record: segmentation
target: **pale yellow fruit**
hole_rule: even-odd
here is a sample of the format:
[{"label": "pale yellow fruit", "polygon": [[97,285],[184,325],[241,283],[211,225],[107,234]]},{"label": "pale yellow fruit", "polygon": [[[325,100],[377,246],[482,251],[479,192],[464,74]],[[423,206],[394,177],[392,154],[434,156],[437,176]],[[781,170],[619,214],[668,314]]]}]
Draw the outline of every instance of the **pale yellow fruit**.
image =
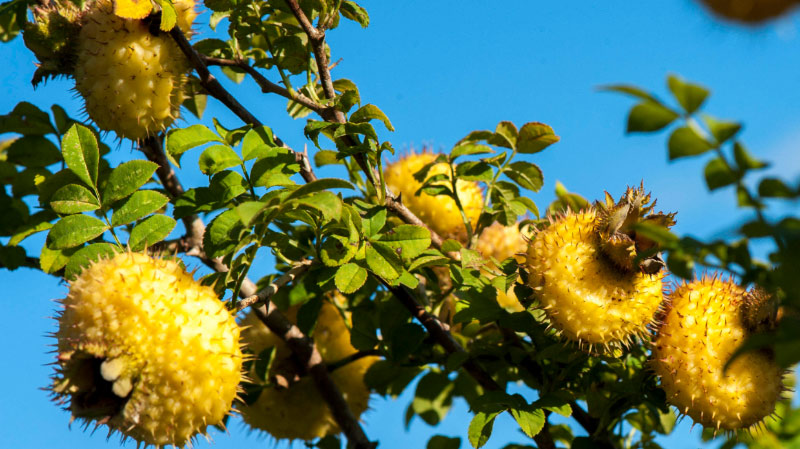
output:
[{"label": "pale yellow fruit", "polygon": [[669,403],[701,425],[718,429],[733,430],[753,426],[772,413],[782,390],[782,371],[769,353],[759,351],[749,352],[738,357],[723,374],[723,368],[733,354],[747,337],[749,332],[743,308],[747,302],[746,291],[731,281],[725,281],[715,277],[683,284],[670,295],[671,307],[665,317],[654,345],[652,366],[659,377]]},{"label": "pale yellow fruit", "polygon": [[[251,312],[243,320],[243,340],[254,353],[258,354],[273,346],[276,352],[271,371],[267,374],[270,378],[288,380],[289,385],[269,387],[265,388],[252,405],[237,404],[245,422],[251,427],[265,431],[277,439],[308,440],[338,433],[339,429],[328,406],[319,393],[312,379],[307,376],[298,377],[300,372],[291,359],[291,351],[285,343],[273,333]],[[324,301],[312,336],[325,363],[338,362],[357,352],[350,343],[350,334],[344,319],[337,308],[329,302]],[[370,393],[363,380],[367,370],[379,357],[363,357],[339,367],[331,372],[331,377],[342,393],[354,416],[358,417],[367,409]],[[294,322],[297,311],[295,307],[286,314]],[[256,378],[255,373],[250,376]]]},{"label": "pale yellow fruit", "polygon": [[[83,15],[74,74],[77,90],[85,100],[85,108],[88,115],[102,130],[113,131],[121,138],[138,139],[160,132],[172,124],[179,114],[179,110],[184,97],[183,89],[189,65],[183,54],[168,34],[151,28],[144,20],[123,19],[114,15],[112,2],[105,0],[100,0],[90,4]],[[195,15],[192,1],[183,1],[176,4],[179,26],[188,30]]]},{"label": "pale yellow fruit", "polygon": [[529,273],[529,284],[554,327],[570,340],[577,342],[583,347],[604,349],[628,344],[632,339],[645,335],[662,303],[662,274],[648,274],[638,271],[623,272],[602,253],[600,238],[596,229],[597,215],[594,209],[576,213],[570,213],[557,219],[548,227],[538,232],[528,247],[526,267]]},{"label": "pale yellow fruit", "polygon": [[[425,193],[415,194],[423,184],[412,176],[425,166],[435,160],[438,155],[427,152],[417,153],[413,152],[386,166],[384,170],[384,176],[386,184],[393,194],[402,196],[403,203],[426,224],[443,237],[457,239],[463,241],[466,237],[466,230],[462,216],[454,199],[446,196],[432,196]],[[477,182],[459,180],[456,184],[458,197],[464,209],[465,214],[474,229],[482,210],[483,200],[483,193]],[[433,166],[428,173],[428,178],[441,173],[449,176],[450,170],[449,165],[445,163],[440,163]]]},{"label": "pale yellow fruit", "polygon": [[62,302],[64,309],[58,320],[57,344],[58,366],[52,388],[56,398],[69,404],[73,417],[88,422],[94,421],[146,445],[181,447],[190,443],[196,434],[205,432],[207,426],[221,423],[230,410],[241,378],[242,354],[239,344],[239,326],[210,287],[201,285],[177,263],[137,253],[123,253],[93,264],[71,283],[69,294]]}]

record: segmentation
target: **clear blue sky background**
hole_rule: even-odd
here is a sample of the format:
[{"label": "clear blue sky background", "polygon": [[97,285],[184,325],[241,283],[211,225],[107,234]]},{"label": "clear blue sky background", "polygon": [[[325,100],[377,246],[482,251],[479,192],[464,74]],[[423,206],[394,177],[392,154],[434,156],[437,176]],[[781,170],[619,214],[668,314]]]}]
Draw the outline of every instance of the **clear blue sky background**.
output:
[{"label": "clear blue sky background", "polygon": [[[690,0],[652,1],[415,1],[364,1],[373,22],[366,31],[349,22],[329,33],[333,60],[342,59],[333,76],[353,79],[360,87],[362,99],[382,107],[398,131],[381,134],[399,149],[428,145],[445,150],[471,130],[493,128],[500,120],[548,122],[562,138],[560,143],[530,158],[545,170],[545,188],[532,198],[542,207],[550,202],[556,179],[592,200],[607,190],[617,197],[627,185],[644,180],[664,210],[679,210],[677,231],[704,237],[727,235],[737,219],[732,192],[705,193],[702,158],[668,164],[663,136],[624,136],[625,115],[632,102],[620,96],[596,91],[599,85],[624,82],[645,86],[665,97],[665,75],[675,72],[713,88],[707,111],[723,118],[740,119],[746,123],[744,140],[759,157],[782,162],[770,170],[794,181],[800,173],[800,49],[797,14],[761,28],[751,29],[719,23]],[[116,438],[106,443],[102,429],[94,435],[67,427],[69,413],[59,410],[39,388],[47,386],[52,358],[46,333],[55,330],[53,299],[65,295],[67,286],[42,273],[23,269],[12,273],[0,271],[5,314],[0,331],[2,403],[0,407],[0,448],[117,448]],[[442,425],[434,429],[416,419],[406,431],[402,419],[409,395],[393,400],[375,398],[364,419],[367,434],[386,448],[423,448],[430,435],[462,436],[466,448],[466,428],[471,416],[463,403],[457,403]],[[34,70],[32,56],[18,40],[0,47],[6,70],[0,71],[0,114],[11,110],[19,100],[31,101],[44,109],[57,102],[76,115],[81,103],[70,94],[71,81],[58,79],[33,92],[29,82]],[[283,99],[261,96],[251,83],[230,87],[250,109],[295,149],[303,149],[303,121],[287,118]],[[229,435],[214,432],[214,447],[239,449],[273,444],[233,422]],[[698,428],[690,433],[688,419],[662,444],[669,448],[701,447]],[[511,418],[501,418],[487,447],[494,448],[518,439],[518,431]],[[240,125],[236,118],[210,99],[206,122],[214,115],[229,127]],[[193,187],[205,181],[192,165],[190,155],[181,176],[185,184]],[[116,161],[136,156],[125,142],[115,152]],[[27,245],[30,254],[39,249],[44,240],[33,238]],[[260,273],[271,272],[271,260],[263,258]],[[211,447],[203,440],[198,447]]]}]

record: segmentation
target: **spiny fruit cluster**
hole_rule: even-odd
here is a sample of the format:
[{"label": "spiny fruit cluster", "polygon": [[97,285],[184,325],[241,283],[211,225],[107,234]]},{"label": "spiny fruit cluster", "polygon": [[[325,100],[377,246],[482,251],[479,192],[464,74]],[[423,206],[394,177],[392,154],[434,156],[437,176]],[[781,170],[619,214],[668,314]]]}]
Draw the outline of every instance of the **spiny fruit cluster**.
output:
[{"label": "spiny fruit cluster", "polygon": [[239,342],[240,331],[234,319],[210,287],[202,286],[176,262],[136,253],[123,253],[93,264],[71,283],[69,294],[63,301],[63,311],[58,319],[57,344],[58,361],[52,387],[56,399],[68,405],[74,419],[108,425],[110,434],[116,431],[139,442],[160,447],[166,445],[183,446],[191,441],[196,434],[205,432],[207,426],[221,423],[231,408],[241,378],[242,358]]},{"label": "spiny fruit cluster", "polygon": [[635,257],[643,251],[654,248],[655,243],[634,232],[635,223],[652,222],[669,227],[674,223],[671,215],[652,212],[655,203],[649,204],[650,198],[641,187],[637,189],[629,188],[617,203],[606,193],[606,202],[580,212],[569,211],[564,215],[554,218],[549,226],[537,232],[527,251],[528,282],[553,326],[568,339],[579,343],[582,347],[606,349],[627,345],[633,338],[645,336],[662,304],[662,277],[660,259],[653,255],[634,266]]},{"label": "spiny fruit cluster", "polygon": [[670,294],[671,304],[654,345],[652,366],[659,377],[670,403],[701,425],[718,429],[732,430],[754,426],[773,412],[782,391],[782,370],[768,351],[754,351],[741,354],[725,369],[726,364],[745,339],[752,333],[775,324],[775,304],[770,296],[757,292],[748,293],[731,281],[714,277],[683,284]]},{"label": "spiny fruit cluster", "polygon": [[[28,26],[25,33],[27,44],[35,53],[46,70],[38,73],[40,78],[62,74],[74,76],[76,83],[76,89],[85,100],[85,109],[90,118],[103,130],[116,132],[119,137],[137,139],[152,135],[171,125],[177,116],[184,97],[183,90],[189,65],[182,53],[168,34],[160,31],[155,16],[142,20],[124,19],[114,14],[114,4],[109,0],[88,1],[80,12],[66,0],[34,15],[35,23]],[[195,17],[194,0],[179,0],[174,3],[179,28],[187,34]]]},{"label": "spiny fruit cluster", "polygon": [[[421,192],[417,196],[417,191],[422,187],[422,183],[414,178],[415,174],[428,165],[433,163],[427,173],[428,178],[437,175],[444,175],[450,180],[450,166],[446,163],[433,164],[437,155],[429,152],[416,153],[412,152],[386,167],[384,173],[386,185],[396,195],[401,195],[403,203],[426,224],[443,237],[456,239],[464,241],[466,237],[466,231],[461,213],[454,199],[442,195],[434,196]],[[456,193],[462,206],[467,219],[474,228],[482,210],[483,204],[483,193],[478,183],[458,179],[456,183]],[[436,183],[450,186],[449,180]]]},{"label": "spiny fruit cluster", "polygon": [[747,23],[756,23],[777,17],[799,4],[798,0],[702,0],[703,3],[715,13],[725,18],[736,20]]},{"label": "spiny fruit cluster", "polygon": [[[300,376],[302,372],[291,357],[291,351],[283,340],[269,330],[251,310],[242,322],[243,329],[242,333],[243,341],[252,352],[258,354],[267,349],[274,348],[274,355],[267,377],[267,382],[255,381],[263,387],[254,403],[236,403],[246,423],[254,428],[263,430],[277,439],[295,439],[308,440],[338,433],[339,428],[330,410],[309,376]],[[343,317],[336,306],[326,300],[322,304],[313,333],[314,340],[324,362],[329,364],[342,361],[358,351],[350,344],[350,333]],[[373,355],[347,362],[331,372],[331,377],[342,393],[354,416],[358,417],[367,409],[370,393],[363,380],[367,370],[378,358]],[[296,321],[298,307],[294,307],[287,312],[289,320]],[[258,378],[255,372],[251,372],[251,378]]]}]

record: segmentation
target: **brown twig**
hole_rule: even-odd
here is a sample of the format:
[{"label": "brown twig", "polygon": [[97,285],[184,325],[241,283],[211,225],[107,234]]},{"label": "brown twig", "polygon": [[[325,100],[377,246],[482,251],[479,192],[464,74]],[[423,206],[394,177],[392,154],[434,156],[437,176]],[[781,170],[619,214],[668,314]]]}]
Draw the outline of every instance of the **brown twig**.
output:
[{"label": "brown twig", "polygon": [[373,449],[377,444],[370,442],[344,398],[338,386],[334,383],[326,366],[313,341],[306,336],[282,314],[278,310],[274,303],[268,302],[265,306],[251,308],[257,317],[274,333],[284,340],[312,379],[321,395],[328,405],[337,423],[347,438],[350,445],[357,449]]},{"label": "brown twig", "polygon": [[239,301],[237,308],[240,311],[252,306],[256,306],[267,302],[278,290],[278,289],[291,282],[296,278],[300,276],[308,270],[314,261],[308,259],[304,259],[299,262],[291,269],[276,279],[265,288],[253,295],[247,296]]}]

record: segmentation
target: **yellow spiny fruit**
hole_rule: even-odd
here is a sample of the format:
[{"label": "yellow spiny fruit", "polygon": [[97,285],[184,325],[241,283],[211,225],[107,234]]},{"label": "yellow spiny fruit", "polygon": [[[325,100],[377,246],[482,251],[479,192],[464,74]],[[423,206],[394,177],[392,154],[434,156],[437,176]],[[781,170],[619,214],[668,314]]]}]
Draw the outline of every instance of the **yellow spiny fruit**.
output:
[{"label": "yellow spiny fruit", "polygon": [[[319,393],[312,379],[308,376],[300,377],[298,368],[291,357],[291,351],[283,340],[274,334],[251,312],[243,319],[243,340],[254,353],[258,354],[271,347],[275,347],[275,353],[268,377],[275,385],[264,388],[252,404],[236,404],[244,420],[251,427],[265,431],[277,439],[293,439],[309,440],[334,434],[340,431],[327,404]],[[329,363],[339,362],[358,351],[350,344],[350,333],[339,310],[328,301],[324,301],[312,336],[324,362]],[[367,409],[370,393],[363,380],[367,370],[379,357],[367,356],[345,364],[333,370],[331,376],[334,382],[340,389],[354,416],[358,417]],[[287,313],[289,320],[296,321],[297,308],[293,308]],[[252,373],[251,378],[258,378]]]},{"label": "yellow spiny fruit", "polygon": [[777,17],[799,4],[797,0],[702,0],[703,3],[716,14],[722,17],[747,23],[756,23]]},{"label": "yellow spiny fruit", "polygon": [[662,302],[662,274],[647,274],[639,270],[624,271],[610,261],[601,249],[601,238],[597,228],[598,213],[594,208],[578,213],[569,213],[557,219],[548,227],[537,233],[528,248],[526,266],[529,273],[529,284],[554,327],[570,340],[577,342],[583,347],[611,348],[626,344],[633,338],[644,336]]},{"label": "yellow spiny fruit", "polygon": [[71,283],[69,295],[64,300],[57,333],[58,368],[51,387],[57,399],[69,405],[73,418],[109,426],[109,435],[115,431],[146,445],[181,447],[190,443],[196,434],[205,432],[206,426],[221,423],[228,412],[236,395],[242,369],[242,354],[239,344],[239,326],[210,287],[200,285],[178,263],[137,253],[123,253],[93,264]]},{"label": "yellow spiny fruit", "polygon": [[652,365],[671,404],[700,424],[717,429],[733,430],[753,426],[772,413],[782,391],[782,371],[769,353],[761,351],[748,352],[740,356],[723,372],[724,366],[749,334],[761,325],[766,298],[749,295],[735,283],[714,277],[683,284],[670,295],[671,305],[660,328],[654,347]]},{"label": "yellow spiny fruit", "polygon": [[[500,262],[510,257],[514,256],[520,264],[525,262],[524,253],[527,247],[527,243],[523,234],[520,230],[518,224],[508,227],[496,222],[483,230],[476,244],[476,249],[485,257],[492,257]],[[524,310],[517,297],[512,289],[506,292],[498,290],[497,303],[504,308],[516,312]]]},{"label": "yellow spiny fruit", "polygon": [[[183,88],[189,66],[183,54],[168,34],[142,20],[123,19],[114,15],[112,2],[108,0],[97,0],[89,5],[83,14],[74,74],[77,90],[85,100],[86,113],[103,130],[116,132],[121,138],[138,139],[157,133],[172,124],[179,113],[179,109],[184,98]],[[185,33],[190,31],[191,23],[196,15],[192,0],[184,0],[174,4],[178,15],[178,25]]]},{"label": "yellow spiny fruit", "polygon": [[[436,160],[437,154],[426,152],[412,153],[385,167],[384,174],[385,181],[389,189],[396,195],[402,195],[402,200],[405,205],[426,224],[443,237],[456,239],[464,241],[466,237],[466,231],[462,217],[454,199],[446,196],[432,196],[425,193],[415,194],[423,184],[412,176],[425,166]],[[458,197],[464,209],[465,215],[474,228],[482,209],[483,201],[483,193],[477,182],[459,180],[456,184]],[[447,163],[439,163],[430,168],[427,177],[442,174],[449,176],[450,168]]]}]

